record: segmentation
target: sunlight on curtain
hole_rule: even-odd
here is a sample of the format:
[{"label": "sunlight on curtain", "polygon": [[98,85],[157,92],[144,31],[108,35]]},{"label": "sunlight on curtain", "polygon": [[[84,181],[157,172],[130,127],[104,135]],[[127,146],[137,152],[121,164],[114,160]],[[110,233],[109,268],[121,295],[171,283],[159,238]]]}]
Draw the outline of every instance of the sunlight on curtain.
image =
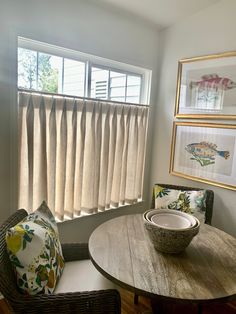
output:
[{"label": "sunlight on curtain", "polygon": [[109,103],[100,101],[84,100],[74,98],[58,97],[25,92],[19,92],[19,208],[24,208],[30,211],[35,210],[44,199],[58,219],[62,220],[67,216],[71,218],[85,214],[91,214],[121,205],[134,203],[142,198],[142,192],[145,152],[148,108],[134,105]]}]

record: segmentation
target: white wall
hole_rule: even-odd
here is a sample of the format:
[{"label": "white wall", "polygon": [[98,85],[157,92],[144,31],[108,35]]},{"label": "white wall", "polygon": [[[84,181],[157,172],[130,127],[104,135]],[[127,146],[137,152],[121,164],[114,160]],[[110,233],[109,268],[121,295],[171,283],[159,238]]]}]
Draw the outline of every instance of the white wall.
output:
[{"label": "white wall", "polygon": [[[17,171],[17,95],[16,78],[17,35],[92,54],[153,70],[153,85],[151,97],[151,104],[156,103],[157,69],[159,43],[157,30],[129,16],[122,16],[117,12],[107,11],[94,1],[84,0],[30,0],[0,0],[0,133],[0,201],[0,223],[16,209]],[[149,205],[145,204],[108,212],[63,223],[59,225],[62,239],[66,241],[87,240],[90,233],[98,224],[117,215],[138,211],[142,211]],[[150,161],[150,152],[147,157],[147,168],[145,182],[145,198],[150,195],[149,182]],[[152,146],[149,143],[148,149],[149,153]],[[151,142],[152,133],[148,137]],[[153,106],[150,115],[152,117]]]},{"label": "white wall", "polygon": [[[222,0],[221,2],[202,11],[161,32],[161,41],[160,46],[162,47],[160,63],[161,64],[158,102],[155,112],[155,127],[153,131],[156,135],[153,141],[153,145],[151,179],[151,183],[158,182],[179,184],[212,189],[215,193],[215,197],[213,217],[213,225],[235,236],[236,236],[236,191],[232,191],[192,181],[169,175],[168,171],[171,142],[171,135],[174,110],[176,86],[177,66],[178,60],[184,58],[236,50],[236,42],[235,38],[236,26],[235,12],[236,12],[236,0]],[[234,120],[227,123],[236,123]]]}]

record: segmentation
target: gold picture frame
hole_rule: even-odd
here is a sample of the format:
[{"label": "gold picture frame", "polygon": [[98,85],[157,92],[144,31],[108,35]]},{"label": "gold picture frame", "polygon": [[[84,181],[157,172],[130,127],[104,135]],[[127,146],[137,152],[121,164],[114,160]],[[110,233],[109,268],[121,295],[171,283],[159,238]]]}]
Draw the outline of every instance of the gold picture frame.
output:
[{"label": "gold picture frame", "polygon": [[179,60],[178,64],[177,85],[176,90],[175,113],[176,118],[209,119],[236,119],[236,51],[222,53]]},{"label": "gold picture frame", "polygon": [[178,122],[173,122],[172,138],[171,151],[170,166],[169,170],[170,174],[189,179],[217,186],[231,190],[236,190],[236,125],[228,124],[209,123],[189,122]]}]

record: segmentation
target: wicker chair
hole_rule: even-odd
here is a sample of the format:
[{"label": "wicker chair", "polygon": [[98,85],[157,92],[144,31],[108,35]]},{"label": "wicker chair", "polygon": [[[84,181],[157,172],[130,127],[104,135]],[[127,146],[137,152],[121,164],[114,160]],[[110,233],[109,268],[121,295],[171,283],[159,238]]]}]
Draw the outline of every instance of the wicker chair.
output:
[{"label": "wicker chair", "polygon": [[[206,206],[205,219],[205,223],[211,225],[212,215],[213,211],[214,193],[212,190],[206,190]],[[201,190],[203,189],[192,187],[191,187],[176,185],[167,184],[157,183],[160,186],[166,188],[178,190],[192,191],[196,191]],[[153,194],[151,206],[151,208],[155,208],[155,201],[154,194]],[[138,295],[136,294],[134,294],[134,304],[138,304]],[[200,311],[199,309],[199,313],[201,313]]]},{"label": "wicker chair", "polygon": [[[22,220],[27,214],[26,210],[22,209],[16,212],[1,226],[0,231],[0,291],[9,305],[13,313],[46,313],[50,314],[57,313],[94,313],[92,314],[98,313],[103,314],[107,313],[112,314],[112,313],[117,314],[121,313],[121,305],[119,292],[114,289],[80,292],[73,292],[53,294],[49,295],[43,294],[33,295],[23,295],[17,288],[15,275],[6,250],[6,245],[5,238],[6,230],[13,226]],[[81,260],[89,260],[88,244],[62,244],[62,248],[65,262]]]}]

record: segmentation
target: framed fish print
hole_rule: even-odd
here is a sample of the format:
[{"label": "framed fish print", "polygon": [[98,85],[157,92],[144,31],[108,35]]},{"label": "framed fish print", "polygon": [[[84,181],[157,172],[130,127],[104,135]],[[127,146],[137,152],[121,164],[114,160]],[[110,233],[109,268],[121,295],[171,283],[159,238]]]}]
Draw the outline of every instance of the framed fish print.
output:
[{"label": "framed fish print", "polygon": [[187,122],[173,122],[173,124],[170,169],[171,174],[197,181],[203,182],[228,189],[236,190],[236,125],[209,123]]},{"label": "framed fish print", "polygon": [[178,70],[176,96],[175,111],[175,116],[178,118],[195,118],[202,119],[206,118],[213,119],[236,119],[236,51],[225,53],[198,57],[180,60],[178,64]]}]

